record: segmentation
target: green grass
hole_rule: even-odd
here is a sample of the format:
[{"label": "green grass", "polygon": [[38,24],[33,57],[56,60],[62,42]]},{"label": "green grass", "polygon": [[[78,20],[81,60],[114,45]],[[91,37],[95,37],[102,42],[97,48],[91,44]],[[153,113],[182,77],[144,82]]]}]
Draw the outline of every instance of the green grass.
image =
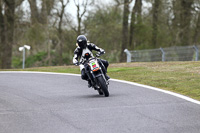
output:
[{"label": "green grass", "polygon": [[[200,100],[200,62],[158,62],[152,63],[129,63],[111,64],[108,70],[108,75],[112,78],[125,80],[139,83],[152,86],[171,91],[185,95],[195,99]],[[29,68],[24,70],[27,71],[39,71],[48,72],[69,73],[73,73],[80,74],[80,72],[79,67],[71,66],[63,66],[61,67],[51,67]],[[17,69],[17,71],[21,71],[23,70]]]},{"label": "green grass", "polygon": [[128,67],[111,68],[109,75],[113,78],[122,79],[139,83],[152,86],[171,91],[175,92],[191,97],[195,99],[200,100],[200,62],[169,62],[161,63],[163,62],[155,63],[139,63],[123,64],[122,66],[131,65]]}]

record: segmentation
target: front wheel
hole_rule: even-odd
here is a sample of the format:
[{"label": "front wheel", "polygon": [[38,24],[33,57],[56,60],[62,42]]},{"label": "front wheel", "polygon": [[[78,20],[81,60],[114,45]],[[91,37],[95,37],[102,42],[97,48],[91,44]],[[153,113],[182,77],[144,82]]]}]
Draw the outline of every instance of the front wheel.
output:
[{"label": "front wheel", "polygon": [[100,89],[102,89],[103,92],[105,97],[108,97],[109,95],[109,93],[108,88],[106,82],[103,78],[102,76],[98,77],[97,76],[98,83],[99,81]]},{"label": "front wheel", "polygon": [[102,90],[100,89],[96,90],[98,91],[99,95],[103,95],[104,94]]}]

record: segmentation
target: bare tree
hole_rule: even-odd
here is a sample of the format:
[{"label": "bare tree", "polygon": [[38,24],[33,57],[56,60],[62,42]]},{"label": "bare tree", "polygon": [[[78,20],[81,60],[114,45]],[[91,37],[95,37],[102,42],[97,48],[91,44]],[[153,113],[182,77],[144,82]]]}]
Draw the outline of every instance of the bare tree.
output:
[{"label": "bare tree", "polygon": [[51,11],[53,8],[55,1],[56,0],[42,0],[42,7],[41,12],[39,16],[40,17],[39,20],[41,24],[47,24],[48,22],[48,17],[51,13]]},{"label": "bare tree", "polygon": [[48,15],[49,16],[54,5],[55,0],[42,0],[42,5],[41,12],[39,11],[39,7],[37,5],[37,0],[28,0],[30,5],[31,13],[31,20],[32,24],[39,23],[43,24],[47,24],[48,19]]},{"label": "bare tree", "polygon": [[191,30],[190,25],[191,27],[192,10],[192,6],[194,1],[192,0],[181,0],[181,6],[180,21],[180,26],[181,30],[180,35],[181,45],[186,46],[186,45],[190,45],[191,43]]},{"label": "bare tree", "polygon": [[69,0],[65,1],[66,0],[59,0],[59,1],[61,4],[61,11],[57,10],[57,15],[59,18],[58,31],[59,45],[60,46],[59,51],[59,65],[62,65],[63,63],[63,56],[62,58],[63,50],[63,41],[62,43],[63,37],[62,32],[63,32],[62,28],[64,13],[65,15],[65,9],[67,5],[69,2]]},{"label": "bare tree", "polygon": [[15,4],[16,7],[21,5],[24,0],[14,0],[16,1]]},{"label": "bare tree", "polygon": [[160,0],[154,0],[153,7],[153,14],[152,29],[153,29],[152,34],[152,45],[155,49],[156,48],[158,44],[157,45],[158,30],[159,15],[159,10],[161,2]]},{"label": "bare tree", "polygon": [[194,44],[196,45],[197,41],[198,43],[198,39],[200,36],[200,11],[197,12],[199,12],[198,15],[198,19],[196,25],[194,36],[193,43]]},{"label": "bare tree", "polygon": [[172,20],[172,27],[171,32],[173,37],[172,44],[170,45],[175,45],[180,43],[180,37],[179,39],[180,29],[180,14],[181,10],[179,9],[181,9],[180,2],[179,0],[172,0],[172,4],[173,8],[172,6],[173,16],[174,16]]},{"label": "bare tree", "polygon": [[135,24],[137,23],[141,23],[141,19],[142,5],[142,0],[136,0],[135,3],[135,4],[132,10],[131,17],[130,31],[129,40],[129,47],[131,47],[131,49],[135,49],[133,48],[135,47],[133,43],[134,39],[135,29]]},{"label": "bare tree", "polygon": [[122,41],[121,52],[121,56],[120,60],[121,62],[125,61],[126,57],[124,51],[124,49],[126,49],[128,45],[128,25],[129,11],[129,7],[130,1],[128,0],[124,0],[124,4],[123,17],[122,32]]},{"label": "bare tree", "polygon": [[[12,56],[12,50],[14,41],[13,36],[14,38],[14,33],[15,15],[15,0],[4,0],[0,2],[0,11],[1,11],[0,15],[1,21],[0,20],[1,30],[1,51],[1,66],[3,69],[6,68],[11,68]],[[3,10],[2,7],[3,3],[5,6],[4,10],[5,14],[3,16],[2,12]]]},{"label": "bare tree", "polygon": [[5,42],[4,26],[4,15],[2,14],[3,10],[3,4],[2,0],[0,0],[0,59],[1,59],[0,63],[0,67],[2,67],[2,55],[3,51],[2,50],[2,46]]},{"label": "bare tree", "polygon": [[[80,4],[80,0],[74,0],[74,3],[77,9],[77,15],[78,27],[75,31],[77,34],[77,36],[81,34],[82,25],[81,27],[83,17],[87,11],[88,6],[93,4],[94,2],[94,0],[89,0],[91,1],[87,0],[83,0],[82,3],[83,4]],[[83,7],[83,9],[81,12],[81,7]]]},{"label": "bare tree", "polygon": [[32,24],[34,24],[38,22],[39,17],[39,13],[37,5],[37,1],[35,0],[28,0],[30,5],[31,13],[31,20]]}]

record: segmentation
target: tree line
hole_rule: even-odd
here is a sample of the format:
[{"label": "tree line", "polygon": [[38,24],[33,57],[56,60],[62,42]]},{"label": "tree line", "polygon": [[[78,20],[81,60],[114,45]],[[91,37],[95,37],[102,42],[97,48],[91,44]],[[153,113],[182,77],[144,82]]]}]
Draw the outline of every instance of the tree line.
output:
[{"label": "tree line", "polygon": [[[85,34],[90,41],[106,50],[106,54],[102,57],[111,62],[124,62],[126,58],[124,51],[127,48],[131,50],[146,49],[173,46],[183,46],[199,44],[200,40],[200,0],[111,0],[109,4],[103,2],[98,0],[0,0],[0,68],[17,68],[21,67],[22,59],[22,53],[18,51],[19,47],[26,44],[31,46],[31,50],[27,52],[26,67],[43,66],[68,65],[72,63],[73,52],[76,47],[76,37],[81,34]],[[77,13],[75,19],[69,11],[71,3],[76,8],[72,9]]]}]

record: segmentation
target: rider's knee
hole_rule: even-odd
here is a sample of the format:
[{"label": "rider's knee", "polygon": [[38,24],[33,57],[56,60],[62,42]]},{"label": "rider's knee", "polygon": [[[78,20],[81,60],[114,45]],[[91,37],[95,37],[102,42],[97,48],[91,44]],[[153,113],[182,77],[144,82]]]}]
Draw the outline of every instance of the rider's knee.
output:
[{"label": "rider's knee", "polygon": [[109,65],[109,62],[105,60],[102,60],[102,62],[106,69]]}]

